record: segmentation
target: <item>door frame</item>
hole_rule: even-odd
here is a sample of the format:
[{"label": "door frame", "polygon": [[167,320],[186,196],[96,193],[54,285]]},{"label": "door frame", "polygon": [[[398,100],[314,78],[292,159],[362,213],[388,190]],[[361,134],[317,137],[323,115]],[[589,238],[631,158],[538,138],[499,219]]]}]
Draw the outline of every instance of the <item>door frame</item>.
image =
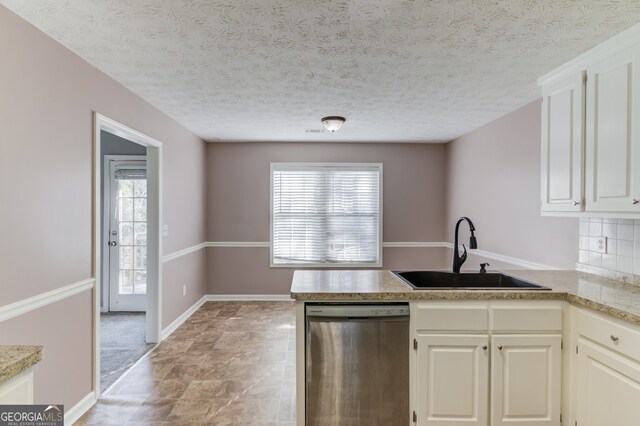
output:
[{"label": "door frame", "polygon": [[[103,213],[102,233],[103,241],[107,241],[110,228],[110,212],[112,202],[111,185],[111,178],[110,161],[144,161],[146,170],[146,155],[119,155],[109,154],[104,156],[102,177],[103,189],[103,205],[102,209]],[[111,284],[109,280],[110,272],[110,255],[109,250],[104,249],[102,256],[102,263],[101,274],[103,285],[101,291],[102,303],[100,307],[101,313],[109,312],[111,303],[110,286]]]},{"label": "door frame", "polygon": [[156,343],[160,341],[162,320],[162,270],[161,265],[162,243],[161,233],[162,215],[162,165],[163,151],[161,142],[136,130],[94,111],[93,117],[94,125],[93,191],[94,195],[93,222],[94,241],[93,254],[93,275],[95,282],[93,306],[94,320],[93,341],[94,345],[93,352],[94,367],[93,378],[94,393],[97,400],[100,396],[100,297],[103,285],[100,270],[103,253],[103,230],[100,224],[100,214],[102,207],[100,188],[103,175],[103,167],[101,155],[101,131],[106,131],[147,148],[147,214],[148,218],[147,265],[148,271],[146,321],[146,340],[150,343]]}]

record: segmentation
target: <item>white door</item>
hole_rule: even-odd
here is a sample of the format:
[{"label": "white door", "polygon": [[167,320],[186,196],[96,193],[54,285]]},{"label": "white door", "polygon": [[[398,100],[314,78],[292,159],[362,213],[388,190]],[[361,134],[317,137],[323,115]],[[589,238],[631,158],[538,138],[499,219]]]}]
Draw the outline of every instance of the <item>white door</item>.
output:
[{"label": "white door", "polygon": [[505,425],[560,425],[561,387],[561,335],[499,335],[492,337],[492,346],[491,411],[492,425],[498,426]]},{"label": "white door", "polygon": [[584,74],[580,73],[557,83],[543,88],[542,119],[542,146],[541,177],[542,199],[541,210],[550,212],[565,211],[581,211],[583,195],[583,156],[584,146],[583,142]]},{"label": "white door", "polygon": [[640,422],[640,364],[593,343],[580,339],[578,343],[577,396],[577,424],[581,426],[637,426]]},{"label": "white door", "polygon": [[417,425],[443,426],[464,425],[487,425],[488,421],[489,365],[489,335],[421,335],[417,337],[418,345],[416,366],[417,370],[417,384],[416,403]]},{"label": "white door", "polygon": [[640,212],[640,163],[640,47],[635,47],[596,63],[587,69],[587,121],[586,144],[586,211],[597,211]]},{"label": "white door", "polygon": [[109,311],[146,311],[147,275],[147,192],[146,165],[145,161],[115,161],[110,161],[110,184],[109,225],[107,245],[109,252]]}]

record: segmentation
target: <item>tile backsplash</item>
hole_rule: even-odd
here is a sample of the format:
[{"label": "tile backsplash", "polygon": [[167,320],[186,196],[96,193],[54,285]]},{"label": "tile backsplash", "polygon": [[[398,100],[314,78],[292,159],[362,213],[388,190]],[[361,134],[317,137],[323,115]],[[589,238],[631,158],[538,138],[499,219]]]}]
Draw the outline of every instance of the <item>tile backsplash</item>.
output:
[{"label": "tile backsplash", "polygon": [[[623,219],[581,218],[579,225],[579,263],[626,274],[640,275],[640,220]],[[602,253],[599,244],[602,237],[606,237],[606,253]]]}]

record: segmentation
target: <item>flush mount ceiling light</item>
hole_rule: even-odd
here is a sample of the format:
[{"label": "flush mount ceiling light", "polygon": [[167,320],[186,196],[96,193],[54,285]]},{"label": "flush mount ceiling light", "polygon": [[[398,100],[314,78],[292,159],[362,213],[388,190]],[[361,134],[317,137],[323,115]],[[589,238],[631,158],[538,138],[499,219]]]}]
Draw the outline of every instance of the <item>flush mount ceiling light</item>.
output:
[{"label": "flush mount ceiling light", "polygon": [[340,129],[343,124],[344,124],[346,120],[344,117],[338,116],[329,116],[322,118],[321,121],[327,130],[331,131],[333,133]]}]

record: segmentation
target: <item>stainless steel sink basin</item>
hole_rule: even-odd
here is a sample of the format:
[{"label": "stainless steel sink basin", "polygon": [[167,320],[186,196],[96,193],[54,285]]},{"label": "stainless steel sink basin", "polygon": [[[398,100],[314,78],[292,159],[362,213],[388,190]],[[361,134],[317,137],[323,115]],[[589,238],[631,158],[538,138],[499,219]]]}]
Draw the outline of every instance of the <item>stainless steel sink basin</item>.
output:
[{"label": "stainless steel sink basin", "polygon": [[415,289],[439,289],[444,290],[457,289],[480,290],[550,290],[549,288],[518,279],[501,273],[459,273],[436,271],[406,271],[402,272],[392,272]]}]

